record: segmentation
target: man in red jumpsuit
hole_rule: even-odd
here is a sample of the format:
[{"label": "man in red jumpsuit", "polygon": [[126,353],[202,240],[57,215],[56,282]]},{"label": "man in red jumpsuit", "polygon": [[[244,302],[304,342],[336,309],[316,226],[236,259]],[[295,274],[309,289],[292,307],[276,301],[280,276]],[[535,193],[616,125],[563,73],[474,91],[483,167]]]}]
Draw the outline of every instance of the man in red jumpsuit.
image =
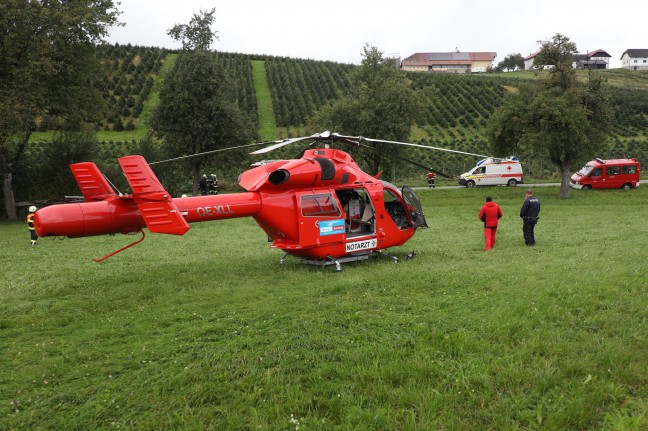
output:
[{"label": "man in red jumpsuit", "polygon": [[484,223],[485,250],[491,250],[494,245],[495,246],[498,221],[503,215],[502,211],[498,204],[492,201],[490,196],[486,198],[486,202],[482,207],[479,213],[479,219],[483,221]]},{"label": "man in red jumpsuit", "polygon": [[433,172],[428,172],[426,176],[429,188],[435,188],[435,182],[436,174]]}]

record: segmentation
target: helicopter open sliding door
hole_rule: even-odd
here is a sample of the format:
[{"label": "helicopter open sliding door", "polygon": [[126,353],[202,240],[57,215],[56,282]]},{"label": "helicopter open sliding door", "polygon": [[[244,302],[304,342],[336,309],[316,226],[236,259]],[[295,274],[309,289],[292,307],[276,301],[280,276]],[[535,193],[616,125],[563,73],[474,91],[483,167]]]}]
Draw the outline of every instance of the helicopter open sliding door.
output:
[{"label": "helicopter open sliding door", "polygon": [[296,194],[299,210],[298,218],[299,224],[299,242],[302,247],[306,248],[310,247],[344,242],[345,224],[342,212],[333,193],[327,192],[305,192]]}]

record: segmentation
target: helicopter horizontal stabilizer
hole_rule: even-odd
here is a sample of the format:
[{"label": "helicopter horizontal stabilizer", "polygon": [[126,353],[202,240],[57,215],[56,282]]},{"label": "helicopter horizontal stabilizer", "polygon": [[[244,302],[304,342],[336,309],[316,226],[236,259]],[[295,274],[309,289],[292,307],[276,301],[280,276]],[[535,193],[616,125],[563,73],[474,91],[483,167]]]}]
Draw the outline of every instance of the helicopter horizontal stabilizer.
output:
[{"label": "helicopter horizontal stabilizer", "polygon": [[140,211],[147,228],[152,232],[179,235],[184,235],[190,228],[178,209],[169,193],[165,190],[143,157],[139,156],[120,157],[119,162],[132,190],[134,199]]},{"label": "helicopter horizontal stabilizer", "polygon": [[112,196],[116,196],[116,194],[107,180],[95,164],[91,162],[83,162],[81,163],[71,164],[70,168],[75,178],[84,197],[85,201],[100,201]]}]

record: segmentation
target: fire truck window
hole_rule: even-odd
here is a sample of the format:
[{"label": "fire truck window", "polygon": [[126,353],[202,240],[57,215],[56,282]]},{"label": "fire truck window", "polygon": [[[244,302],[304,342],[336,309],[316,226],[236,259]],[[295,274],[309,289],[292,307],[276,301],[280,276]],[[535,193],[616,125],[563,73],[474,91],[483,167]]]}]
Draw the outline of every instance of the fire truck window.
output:
[{"label": "fire truck window", "polygon": [[321,194],[317,195],[305,195],[301,197],[301,209],[302,215],[307,217],[326,216],[340,216],[340,211],[332,194]]},{"label": "fire truck window", "polygon": [[611,167],[606,167],[606,175],[618,175],[620,172],[620,167],[618,166],[609,166]]},{"label": "fire truck window", "polygon": [[601,168],[597,168],[592,172],[591,176],[594,177],[601,176],[602,174],[602,170]]},{"label": "fire truck window", "polygon": [[485,166],[477,168],[474,172],[474,174],[484,174],[486,172],[486,168]]},{"label": "fire truck window", "polygon": [[635,174],[636,172],[636,167],[634,166],[622,166],[622,173],[625,174]]}]

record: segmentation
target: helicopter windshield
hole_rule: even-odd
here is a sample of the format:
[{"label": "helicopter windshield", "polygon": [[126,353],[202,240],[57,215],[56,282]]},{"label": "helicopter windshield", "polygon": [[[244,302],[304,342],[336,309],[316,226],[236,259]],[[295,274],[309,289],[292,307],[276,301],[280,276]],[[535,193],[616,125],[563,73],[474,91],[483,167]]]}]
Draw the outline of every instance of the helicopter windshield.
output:
[{"label": "helicopter windshield", "polygon": [[420,208],[420,202],[410,187],[403,187],[403,193],[393,185],[383,180],[384,189],[383,194],[385,209],[400,229],[414,228],[419,227],[427,227],[423,214]]}]

